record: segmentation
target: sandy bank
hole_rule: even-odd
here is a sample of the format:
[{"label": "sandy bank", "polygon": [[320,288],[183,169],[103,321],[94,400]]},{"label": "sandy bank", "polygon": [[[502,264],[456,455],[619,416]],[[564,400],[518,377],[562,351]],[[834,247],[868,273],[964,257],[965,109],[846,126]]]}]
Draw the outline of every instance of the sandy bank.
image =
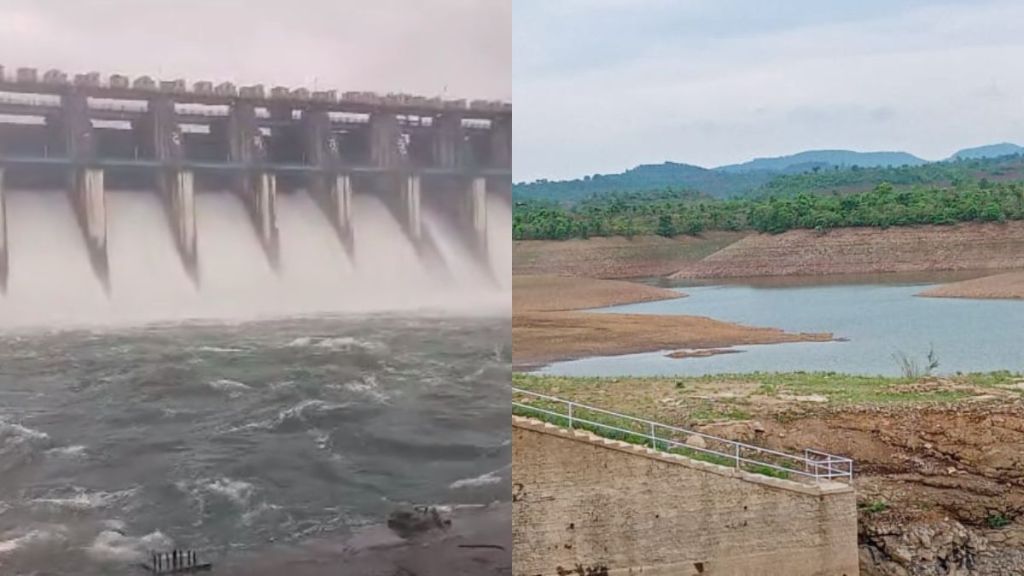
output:
[{"label": "sandy bank", "polygon": [[683,293],[668,289],[655,287],[632,282],[561,276],[513,276],[513,313],[532,311],[565,311],[598,308],[632,303],[671,299],[685,297]]},{"label": "sandy bank", "polygon": [[682,236],[674,238],[664,238],[656,236],[640,236],[632,238],[616,237],[600,237],[559,241],[517,241],[513,243],[513,275],[546,274],[569,275],[596,278],[629,278],[666,276],[723,248],[744,237],[746,233],[716,231],[707,233],[699,237]]},{"label": "sandy bank", "polygon": [[700,317],[594,313],[577,311],[581,309],[679,297],[678,292],[628,282],[590,279],[533,276],[513,278],[513,364],[522,367],[591,356],[617,355],[661,350],[725,348],[729,346],[804,341],[823,341],[831,339],[831,334],[794,334],[775,329],[751,327]]},{"label": "sandy bank", "polygon": [[992,299],[1024,299],[1024,272],[1012,272],[952,283],[927,290],[919,294],[920,296],[935,297]]},{"label": "sandy bank", "polygon": [[686,264],[673,274],[673,278],[733,278],[758,276],[825,275],[974,270],[1000,270],[1024,268],[1024,222],[1009,222],[1004,224],[980,224],[976,223],[942,226],[895,227],[884,230],[873,228],[845,228],[822,233],[810,230],[796,230],[777,235],[765,234],[752,234],[696,262]]}]

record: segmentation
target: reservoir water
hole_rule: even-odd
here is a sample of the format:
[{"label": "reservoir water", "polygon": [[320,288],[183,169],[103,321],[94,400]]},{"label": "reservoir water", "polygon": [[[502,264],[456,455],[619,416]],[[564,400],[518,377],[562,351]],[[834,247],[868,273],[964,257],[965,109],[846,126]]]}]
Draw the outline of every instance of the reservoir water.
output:
[{"label": "reservoir water", "polygon": [[661,314],[695,315],[755,326],[780,328],[792,332],[830,332],[843,341],[794,343],[735,347],[742,352],[701,358],[672,359],[665,356],[669,351],[583,359],[552,364],[538,371],[545,374],[591,376],[619,376],[692,375],[762,371],[833,371],[842,373],[900,375],[900,365],[894,355],[904,355],[924,367],[930,349],[939,362],[936,374],[1001,370],[1024,371],[1024,301],[923,298],[916,296],[934,283],[892,283],[773,286],[735,285],[682,287],[688,298],[629,305],[599,310],[605,313]]}]

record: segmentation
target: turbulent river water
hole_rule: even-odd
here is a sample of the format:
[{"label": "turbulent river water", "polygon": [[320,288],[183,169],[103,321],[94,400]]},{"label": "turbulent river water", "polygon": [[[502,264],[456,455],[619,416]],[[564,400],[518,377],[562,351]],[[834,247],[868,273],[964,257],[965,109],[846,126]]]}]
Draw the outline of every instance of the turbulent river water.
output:
[{"label": "turbulent river water", "polygon": [[186,324],[83,331],[31,332],[0,337],[0,572],[6,574],[134,574],[131,564],[149,549],[174,545],[202,550],[205,557],[221,563],[241,553],[314,536],[346,537],[364,525],[379,524],[398,504],[477,505],[508,500],[510,455],[507,398],[510,375],[510,338],[508,319],[452,319],[438,314],[286,320],[232,324]]},{"label": "turbulent river water", "polygon": [[[6,197],[11,268],[6,294],[0,295],[0,574],[111,576],[136,573],[148,550],[176,547],[198,550],[223,575],[346,573],[347,543],[366,552],[353,559],[358,574],[394,573],[387,563],[401,556],[378,528],[397,506],[426,504],[452,508],[455,516],[496,501],[507,507],[470,516],[469,525],[487,526],[495,541],[510,535],[509,427],[511,210],[506,200],[488,197],[488,261],[475,258],[450,223],[425,210],[422,221],[444,264],[424,258],[386,206],[372,195],[354,198],[354,251],[349,255],[311,197],[301,192],[279,195],[280,268],[271,268],[240,200],[228,193],[212,192],[196,195],[200,282],[194,284],[181,265],[158,196],[143,191],[109,191],[106,198],[111,291],[106,294],[94,275],[65,193],[10,190]],[[474,563],[453,544],[426,556],[438,571],[418,574],[456,574],[445,566],[444,549]],[[511,564],[508,546],[496,565]],[[425,563],[411,551],[402,562]],[[456,523],[449,535],[470,530]],[[376,550],[389,561],[374,561]]]}]

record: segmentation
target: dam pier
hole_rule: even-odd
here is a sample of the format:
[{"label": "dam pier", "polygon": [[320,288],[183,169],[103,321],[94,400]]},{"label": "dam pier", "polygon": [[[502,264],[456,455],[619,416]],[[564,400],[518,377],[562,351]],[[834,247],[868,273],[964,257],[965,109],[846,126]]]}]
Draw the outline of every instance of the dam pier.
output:
[{"label": "dam pier", "polygon": [[243,203],[252,229],[270,265],[277,268],[281,252],[276,207],[279,194],[306,193],[314,200],[348,255],[354,258],[354,233],[360,217],[354,209],[353,195],[370,194],[379,198],[400,224],[405,236],[420,254],[437,254],[436,241],[422,223],[424,208],[440,216],[472,254],[487,264],[487,198],[492,195],[511,203],[511,105],[505,102],[452,100],[397,94],[323,91],[254,85],[238,87],[231,83],[168,81],[91,73],[72,77],[54,69],[40,76],[34,68],[0,69],[0,289],[18,268],[11,265],[8,218],[19,217],[8,212],[5,197],[9,191],[66,191],[95,275],[109,289],[107,190],[150,191],[159,195],[181,264],[195,283],[200,283],[196,193],[231,192]]}]

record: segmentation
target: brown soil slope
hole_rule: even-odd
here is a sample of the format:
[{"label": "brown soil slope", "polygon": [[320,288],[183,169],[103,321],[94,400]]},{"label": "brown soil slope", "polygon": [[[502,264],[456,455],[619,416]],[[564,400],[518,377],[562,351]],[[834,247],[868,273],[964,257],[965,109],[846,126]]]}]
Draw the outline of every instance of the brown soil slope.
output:
[{"label": "brown soil slope", "polygon": [[976,270],[1000,270],[1024,268],[1024,222],[1010,222],[1003,224],[963,224],[952,226],[899,227],[882,230],[875,228],[846,228],[823,233],[806,230],[796,230],[777,235],[763,234],[751,235],[699,261],[682,267],[673,278],[717,278],[763,276],[852,274],[900,272]]},{"label": "brown soil slope", "polygon": [[560,276],[513,276],[513,309],[515,314],[530,311],[562,311],[598,308],[630,303],[643,302],[679,298],[686,295],[675,291],[631,282]]},{"label": "brown soil slope", "polygon": [[589,313],[572,310],[679,297],[677,292],[628,282],[577,278],[530,276],[513,278],[513,364],[522,367],[590,356],[613,355],[682,348],[692,349],[717,348],[747,344],[763,344],[811,340],[822,341],[831,339],[831,334],[794,334],[775,329],[750,327],[699,317]]},{"label": "brown soil slope", "polygon": [[994,299],[1024,299],[1024,272],[1013,272],[947,284],[922,292],[920,296],[937,297],[979,298]]},{"label": "brown soil slope", "polygon": [[743,237],[746,233],[710,232],[699,238],[683,236],[670,239],[654,236],[637,237],[630,239],[622,237],[579,239],[560,241],[516,241],[513,245],[513,275],[544,274],[567,275],[597,278],[628,278],[666,276],[723,248]]}]

